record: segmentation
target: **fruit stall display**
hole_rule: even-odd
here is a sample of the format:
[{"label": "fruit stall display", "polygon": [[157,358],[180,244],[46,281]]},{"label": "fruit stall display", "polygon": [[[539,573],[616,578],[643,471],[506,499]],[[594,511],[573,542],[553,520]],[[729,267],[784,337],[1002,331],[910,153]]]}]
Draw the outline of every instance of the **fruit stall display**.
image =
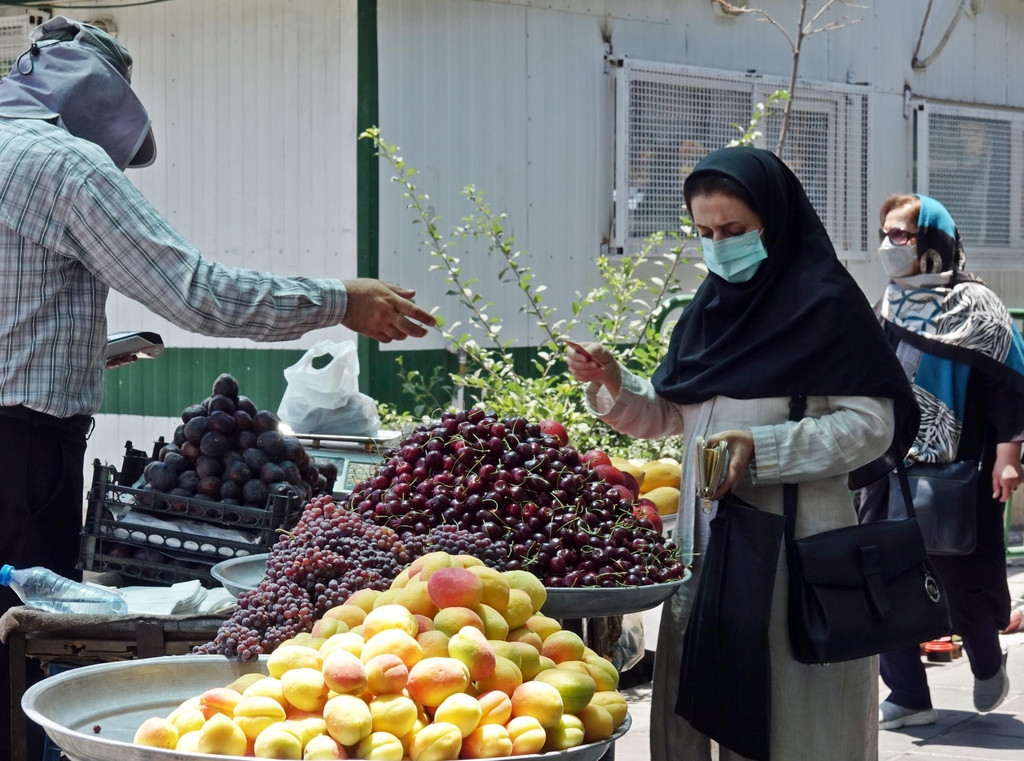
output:
[{"label": "fruit stall display", "polygon": [[627,703],[617,690],[618,674],[609,662],[584,646],[582,639],[541,613],[547,591],[537,577],[525,571],[497,571],[472,555],[431,552],[410,563],[382,592],[364,587],[324,614],[312,631],[281,641],[265,663],[267,674],[247,674],[228,686],[211,688],[185,702],[166,717],[150,717],[137,730],[134,741],[139,745],[193,753],[299,759],[358,759],[432,761],[502,757],[560,751],[609,740],[627,720]]},{"label": "fruit stall display", "polygon": [[522,418],[499,420],[492,414],[478,409],[444,414],[436,424],[421,425],[386,455],[373,477],[356,485],[346,505],[335,504],[328,495],[313,499],[294,529],[273,546],[260,587],[241,596],[233,613],[212,642],[195,651],[254,659],[300,633],[313,631],[319,618],[360,590],[386,590],[406,564],[434,550],[467,554],[500,571],[526,571],[547,588],[629,589],[679,581],[685,571],[675,548],[660,535],[628,485],[609,482],[622,474],[608,463],[590,464],[606,455],[595,452],[581,454],[568,444],[563,428],[552,420],[534,424]]},{"label": "fruit stall display", "polygon": [[114,571],[147,583],[171,583],[196,578],[207,584],[215,583],[208,570],[217,560],[264,552],[277,541],[279,528],[295,525],[305,501],[330,489],[337,472],[333,463],[319,463],[309,456],[299,441],[280,432],[275,414],[258,410],[251,400],[240,394],[237,381],[226,373],[217,378],[208,399],[185,409],[172,441],[158,448],[136,484],[128,483],[111,467],[96,463],[85,523],[79,567],[94,572]]}]

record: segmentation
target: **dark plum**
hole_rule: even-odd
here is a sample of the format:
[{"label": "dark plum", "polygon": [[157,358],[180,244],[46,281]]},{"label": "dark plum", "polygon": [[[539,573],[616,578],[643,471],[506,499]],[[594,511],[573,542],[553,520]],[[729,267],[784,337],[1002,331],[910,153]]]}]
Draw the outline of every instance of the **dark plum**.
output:
[{"label": "dark plum", "polygon": [[233,416],[235,423],[235,430],[239,432],[246,431],[252,431],[253,424],[251,416],[247,412],[240,410],[236,410]]},{"label": "dark plum", "polygon": [[284,457],[297,465],[308,459],[304,449],[298,439],[293,437],[285,437],[284,442],[285,450]]},{"label": "dark plum", "polygon": [[230,435],[234,433],[236,429],[236,423],[233,415],[217,410],[213,410],[208,418],[210,431]]},{"label": "dark plum", "polygon": [[178,477],[177,487],[182,490],[188,493],[189,496],[195,495],[200,481],[200,477],[196,471],[186,471]]},{"label": "dark plum", "polygon": [[181,417],[184,424],[186,424],[196,417],[205,416],[206,413],[202,405],[197,404],[188,407],[183,410]]},{"label": "dark plum", "polygon": [[242,488],[242,500],[247,505],[258,507],[264,507],[268,497],[268,488],[264,483],[259,480],[253,479],[245,483]]},{"label": "dark plum", "polygon": [[200,455],[201,457],[201,451],[197,442],[187,441],[181,446],[181,455],[191,462],[195,462]]},{"label": "dark plum", "polygon": [[233,399],[239,396],[239,385],[236,379],[230,374],[224,373],[219,376],[215,381],[212,388],[212,396],[222,395]]},{"label": "dark plum", "polygon": [[222,500],[237,500],[241,499],[242,493],[242,486],[237,482],[230,480],[226,480],[221,482],[220,495]]},{"label": "dark plum", "polygon": [[294,485],[300,485],[302,482],[302,477],[297,465],[293,462],[289,460],[285,460],[279,463],[279,466],[284,475],[285,480]]},{"label": "dark plum", "polygon": [[199,483],[198,490],[203,496],[216,500],[220,497],[221,480],[216,477],[203,478]]},{"label": "dark plum", "polygon": [[252,479],[252,471],[244,461],[238,460],[225,468],[224,475],[225,480],[234,482],[241,485]]},{"label": "dark plum", "polygon": [[264,410],[259,412],[253,416],[253,429],[258,435],[270,431],[277,431],[279,423],[278,419],[273,413]]},{"label": "dark plum", "polygon": [[184,424],[178,426],[175,430],[173,438],[174,443],[180,448],[187,440],[184,430]]},{"label": "dark plum", "polygon": [[223,395],[216,395],[211,398],[209,404],[209,410],[211,414],[215,411],[220,411],[225,413],[231,415],[235,412],[235,406],[234,402],[230,397]]},{"label": "dark plum", "polygon": [[177,485],[178,473],[166,464],[161,462],[152,462],[145,468],[145,476],[148,483],[151,484],[154,490],[160,492],[168,492]]},{"label": "dark plum", "polygon": [[258,474],[262,467],[267,464],[269,460],[266,454],[257,448],[248,448],[242,452],[243,461],[248,465],[252,472]]},{"label": "dark plum", "polygon": [[191,464],[182,456],[178,453],[170,452],[163,458],[163,463],[172,469],[178,476],[191,468]]},{"label": "dark plum", "polygon": [[281,467],[273,463],[269,462],[260,469],[260,479],[263,483],[268,485],[280,482],[285,481],[285,476]]},{"label": "dark plum", "polygon": [[223,471],[223,467],[219,458],[203,454],[196,460],[196,470],[200,478],[215,477],[219,477]]},{"label": "dark plum", "polygon": [[158,459],[163,462],[169,454],[180,454],[180,448],[172,443],[162,447],[158,455]]},{"label": "dark plum", "polygon": [[260,450],[267,454],[270,459],[275,461],[279,461],[285,456],[286,448],[284,437],[278,431],[267,431],[260,434],[258,438],[257,445]]},{"label": "dark plum", "polygon": [[208,417],[203,416],[197,416],[188,422],[185,426],[184,432],[188,441],[196,444],[200,443],[202,439],[210,430]]},{"label": "dark plum", "polygon": [[252,431],[240,431],[237,435],[236,439],[238,451],[244,451],[253,448],[257,448],[258,436]]},{"label": "dark plum", "polygon": [[237,399],[236,406],[237,410],[247,413],[252,419],[258,412],[256,405],[247,397],[243,395],[239,395]]},{"label": "dark plum", "polygon": [[240,453],[234,450],[229,450],[220,458],[222,464],[225,469],[229,466],[234,463],[243,461]]},{"label": "dark plum", "polygon": [[205,435],[200,443],[200,448],[203,454],[213,457],[221,457],[231,448],[231,441],[229,437],[221,433],[212,432]]}]

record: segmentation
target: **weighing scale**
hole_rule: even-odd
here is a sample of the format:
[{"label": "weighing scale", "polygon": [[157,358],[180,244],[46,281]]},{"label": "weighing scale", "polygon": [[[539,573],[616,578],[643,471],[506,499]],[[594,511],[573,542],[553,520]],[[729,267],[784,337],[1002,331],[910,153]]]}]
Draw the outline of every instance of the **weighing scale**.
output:
[{"label": "weighing scale", "polygon": [[380,430],[375,437],[365,436],[293,433],[308,453],[318,460],[330,460],[337,466],[338,476],[334,484],[333,495],[336,500],[344,498],[351,494],[356,483],[372,477],[377,467],[381,463],[383,451],[397,444],[401,436],[398,431]]}]

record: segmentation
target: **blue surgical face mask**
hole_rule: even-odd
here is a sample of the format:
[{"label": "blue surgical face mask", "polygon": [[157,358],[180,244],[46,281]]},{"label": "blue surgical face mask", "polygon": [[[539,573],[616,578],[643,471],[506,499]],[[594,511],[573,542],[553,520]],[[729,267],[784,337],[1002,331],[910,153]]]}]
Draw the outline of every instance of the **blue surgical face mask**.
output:
[{"label": "blue surgical face mask", "polygon": [[767,258],[767,253],[761,240],[761,231],[756,230],[743,234],[717,241],[702,236],[702,242],[704,261],[709,271],[732,283],[748,282],[755,274],[761,262]]}]

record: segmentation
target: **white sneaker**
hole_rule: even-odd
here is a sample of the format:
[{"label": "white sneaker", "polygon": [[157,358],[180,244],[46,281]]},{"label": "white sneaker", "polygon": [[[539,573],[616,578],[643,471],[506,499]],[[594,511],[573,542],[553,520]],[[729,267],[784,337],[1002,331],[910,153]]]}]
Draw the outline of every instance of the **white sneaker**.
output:
[{"label": "white sneaker", "polygon": [[883,701],[879,707],[879,728],[883,730],[892,730],[907,726],[917,726],[934,724],[938,717],[936,709],[923,710],[903,707],[889,701]]},{"label": "white sneaker", "polygon": [[1001,705],[1008,693],[1009,687],[1009,680],[1005,667],[1007,654],[1003,653],[1003,664],[995,676],[985,680],[975,679],[973,697],[976,710],[981,713],[993,711]]}]

